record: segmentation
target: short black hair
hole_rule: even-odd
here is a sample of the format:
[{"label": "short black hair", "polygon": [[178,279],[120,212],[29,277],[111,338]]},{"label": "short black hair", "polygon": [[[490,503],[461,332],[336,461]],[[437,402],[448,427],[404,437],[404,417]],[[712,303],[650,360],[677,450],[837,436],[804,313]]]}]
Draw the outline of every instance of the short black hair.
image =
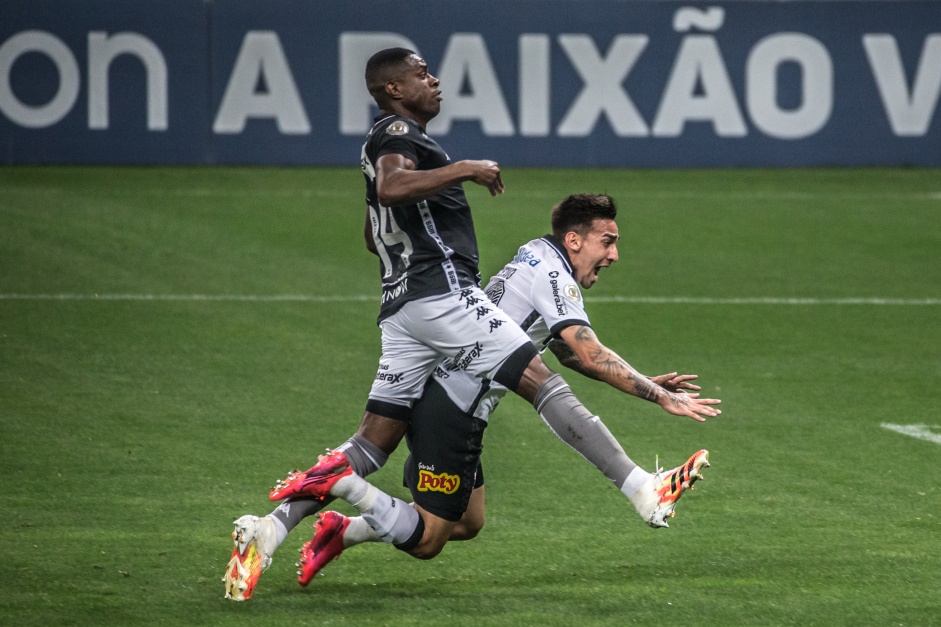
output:
[{"label": "short black hair", "polygon": [[382,50],[371,56],[366,65],[365,74],[366,85],[374,99],[379,103],[380,99],[384,97],[384,87],[387,82],[394,79],[399,69],[409,57],[418,54],[414,51],[406,48],[395,47]]},{"label": "short black hair", "polygon": [[617,207],[613,198],[605,194],[573,194],[566,198],[552,209],[551,216],[552,233],[556,238],[561,239],[571,230],[585,236],[590,230],[595,219],[615,219],[617,215]]}]

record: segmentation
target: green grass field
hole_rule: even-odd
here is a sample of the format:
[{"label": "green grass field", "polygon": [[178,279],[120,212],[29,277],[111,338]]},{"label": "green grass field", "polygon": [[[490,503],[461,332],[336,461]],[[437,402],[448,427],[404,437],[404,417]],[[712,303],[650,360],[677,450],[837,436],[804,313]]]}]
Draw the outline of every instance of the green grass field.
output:
[{"label": "green grass field", "polygon": [[[507,195],[494,199],[470,184],[485,278],[500,268],[521,243],[548,231],[548,209],[569,192],[605,191],[620,201],[621,259],[585,297],[600,339],[648,375],[676,370],[700,374],[704,392],[723,398],[723,416],[699,425],[569,372],[572,387],[644,467],[677,465],[700,446],[710,449],[713,465],[695,491],[683,498],[669,530],[649,530],[605,478],[554,437],[526,403],[507,398],[484,438],[489,522],[477,541],[451,544],[437,560],[421,562],[381,544],[352,548],[305,589],[294,581],[295,551],[311,534],[307,525],[291,533],[248,604],[225,601],[220,580],[231,549],[231,520],[244,513],[268,513],[267,492],[274,480],[349,436],[358,424],[379,353],[377,267],[362,245],[363,185],[354,169],[54,168],[0,168],[0,586],[0,623],[7,625],[570,625],[941,625],[941,445],[941,375],[941,171],[913,169],[726,170],[714,171],[506,170]],[[402,498],[400,451],[373,481]],[[922,440],[882,428],[884,423],[926,425]]]}]

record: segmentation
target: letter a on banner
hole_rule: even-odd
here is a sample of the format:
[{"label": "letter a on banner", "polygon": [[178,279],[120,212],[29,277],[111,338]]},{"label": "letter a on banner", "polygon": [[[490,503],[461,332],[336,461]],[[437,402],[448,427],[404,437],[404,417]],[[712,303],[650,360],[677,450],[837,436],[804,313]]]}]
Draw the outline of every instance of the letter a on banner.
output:
[{"label": "letter a on banner", "polygon": [[[251,31],[246,34],[213,127],[214,132],[220,134],[237,134],[243,131],[248,118],[275,118],[279,132],[293,135],[310,133],[311,128],[277,33],[269,31]],[[268,92],[256,93],[256,87],[263,76]]]}]

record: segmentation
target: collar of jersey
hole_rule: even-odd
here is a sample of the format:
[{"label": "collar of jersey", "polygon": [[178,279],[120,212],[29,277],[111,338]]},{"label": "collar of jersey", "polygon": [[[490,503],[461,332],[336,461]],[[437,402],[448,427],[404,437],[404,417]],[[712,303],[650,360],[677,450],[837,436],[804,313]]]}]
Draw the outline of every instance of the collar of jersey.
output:
[{"label": "collar of jersey", "polygon": [[387,114],[381,113],[374,118],[374,127],[380,123],[391,118],[398,118],[406,121],[415,125],[419,129],[421,133],[425,134],[425,129],[416,121],[410,118],[396,114]]},{"label": "collar of jersey", "polygon": [[567,251],[561,242],[551,234],[546,234],[541,239],[556,250],[564,262],[567,270],[570,275],[574,275],[574,270]]}]

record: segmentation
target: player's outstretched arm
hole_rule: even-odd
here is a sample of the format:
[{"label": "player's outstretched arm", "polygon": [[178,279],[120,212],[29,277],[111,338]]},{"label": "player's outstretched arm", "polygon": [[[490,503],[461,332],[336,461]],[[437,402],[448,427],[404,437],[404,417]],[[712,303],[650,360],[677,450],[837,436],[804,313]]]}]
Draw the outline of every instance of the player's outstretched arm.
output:
[{"label": "player's outstretched arm", "polygon": [[[701,388],[691,382],[698,379],[698,375],[688,374],[680,374],[675,372],[646,378],[671,392],[680,392],[691,391],[691,396],[696,397]],[[564,340],[554,339],[547,345],[562,365],[587,377],[600,380],[594,371],[583,366],[578,357]]]},{"label": "player's outstretched arm", "polygon": [[379,158],[376,169],[376,182],[378,199],[381,204],[388,207],[415,203],[455,185],[468,181],[487,187],[492,195],[502,194],[505,188],[502,181],[498,164],[492,161],[459,161],[440,168],[429,170],[417,170],[414,162],[402,155],[391,153]]},{"label": "player's outstretched arm", "polygon": [[[569,368],[577,363],[576,371],[604,382],[622,391],[658,404],[669,413],[692,418],[699,421],[719,415],[722,411],[714,406],[722,402],[717,399],[700,399],[698,394],[688,394],[678,390],[671,391],[638,372],[616,353],[602,344],[589,326],[577,325],[562,330],[561,337],[571,352],[559,361]],[[678,386],[688,385],[690,375],[678,376],[673,373],[657,377],[667,383]],[[558,346],[552,349],[558,355]]]}]

